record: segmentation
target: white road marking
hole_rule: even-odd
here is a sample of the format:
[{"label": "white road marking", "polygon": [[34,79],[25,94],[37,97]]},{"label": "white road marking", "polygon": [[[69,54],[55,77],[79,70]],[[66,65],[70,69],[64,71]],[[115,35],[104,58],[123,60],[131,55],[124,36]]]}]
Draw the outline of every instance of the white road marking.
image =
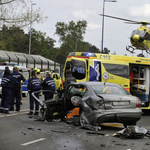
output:
[{"label": "white road marking", "polygon": [[42,138],[32,141],[22,144],[21,145],[25,146],[31,144],[41,141],[47,139],[45,138]]},{"label": "white road marking", "polygon": [[19,111],[21,112],[11,111],[10,114],[3,114],[1,115],[0,113],[0,117],[12,116],[21,114],[25,114],[30,110],[28,109],[25,109],[21,110]]}]

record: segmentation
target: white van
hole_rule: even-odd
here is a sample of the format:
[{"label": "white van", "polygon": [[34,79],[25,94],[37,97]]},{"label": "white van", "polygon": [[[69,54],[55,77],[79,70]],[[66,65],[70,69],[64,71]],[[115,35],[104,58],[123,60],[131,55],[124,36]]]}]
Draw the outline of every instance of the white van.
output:
[{"label": "white van", "polygon": [[[22,96],[25,97],[26,97],[28,93],[27,84],[29,77],[29,73],[26,67],[22,66],[17,66],[19,67],[19,71],[22,72],[26,79],[26,80],[22,86]],[[0,96],[2,93],[2,89],[1,85],[2,75],[4,71],[6,66],[9,67],[9,68],[12,74],[13,70],[13,66],[16,64],[4,63],[0,63]]]}]

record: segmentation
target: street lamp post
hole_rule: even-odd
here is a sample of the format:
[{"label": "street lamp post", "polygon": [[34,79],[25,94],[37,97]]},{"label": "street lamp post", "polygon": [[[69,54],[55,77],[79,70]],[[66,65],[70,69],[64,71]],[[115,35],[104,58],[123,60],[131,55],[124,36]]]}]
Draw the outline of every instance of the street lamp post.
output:
[{"label": "street lamp post", "polygon": [[118,2],[115,0],[103,0],[103,11],[102,24],[102,39],[101,43],[102,41],[101,46],[101,51],[103,54],[103,44],[104,30],[104,20],[105,6],[105,2]]},{"label": "street lamp post", "polygon": [[29,40],[29,57],[28,68],[30,68],[30,59],[31,45],[31,38],[32,30],[31,32],[32,24],[32,6],[35,5],[36,5],[36,3],[32,3],[31,6],[31,16],[30,23],[30,27]]}]

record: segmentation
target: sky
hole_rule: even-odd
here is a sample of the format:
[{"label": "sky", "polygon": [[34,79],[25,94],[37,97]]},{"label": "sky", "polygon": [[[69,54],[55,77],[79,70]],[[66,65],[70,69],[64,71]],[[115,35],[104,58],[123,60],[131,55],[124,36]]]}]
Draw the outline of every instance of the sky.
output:
[{"label": "sky", "polygon": [[[55,44],[56,48],[60,46],[59,41],[59,37],[54,34],[56,30],[55,26],[57,22],[62,22],[69,23],[72,19],[73,21],[86,20],[88,24],[86,29],[86,33],[84,36],[84,41],[90,43],[100,49],[101,49],[102,37],[102,16],[98,15],[103,13],[103,0],[46,0],[31,0],[37,5],[33,5],[32,8],[33,10],[40,7],[43,12],[43,15],[49,18],[43,23],[38,24],[34,23],[32,25],[33,28],[39,31],[45,32],[47,36],[57,41]],[[133,30],[135,30],[141,26],[138,24],[127,24],[123,21],[105,17],[104,20],[104,28],[103,47],[107,47],[110,51],[110,55],[115,52],[118,55],[123,55],[127,54],[129,56],[136,56],[143,51],[137,49],[134,54],[131,53],[126,50],[126,46],[130,45],[130,36]],[[138,21],[146,21],[150,22],[150,0],[117,0],[117,2],[106,2],[108,0],[105,0],[104,14],[127,19]],[[144,50],[143,53],[146,57],[150,57]]]}]

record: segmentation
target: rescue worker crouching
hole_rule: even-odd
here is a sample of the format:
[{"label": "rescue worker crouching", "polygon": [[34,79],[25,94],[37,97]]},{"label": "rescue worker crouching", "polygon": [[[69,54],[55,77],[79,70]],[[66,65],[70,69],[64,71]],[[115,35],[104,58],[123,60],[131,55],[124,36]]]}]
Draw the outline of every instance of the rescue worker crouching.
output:
[{"label": "rescue worker crouching", "polygon": [[[54,80],[51,76],[51,74],[48,70],[46,73],[46,77],[42,84],[43,90],[46,90],[55,91],[55,84]],[[53,99],[53,97],[54,93],[52,92],[43,92],[45,99],[45,100],[52,99]]]},{"label": "rescue worker crouching", "polygon": [[[27,84],[30,100],[30,112],[26,115],[33,115],[34,107],[34,102],[35,104],[35,111],[34,115],[38,115],[39,111],[39,102],[33,98],[35,97],[32,96],[32,92],[38,91],[41,90],[41,83],[40,79],[36,77],[36,71],[32,71],[31,73],[31,77],[28,81],[28,86]],[[39,97],[39,93],[35,93],[35,95],[38,99]]]}]

